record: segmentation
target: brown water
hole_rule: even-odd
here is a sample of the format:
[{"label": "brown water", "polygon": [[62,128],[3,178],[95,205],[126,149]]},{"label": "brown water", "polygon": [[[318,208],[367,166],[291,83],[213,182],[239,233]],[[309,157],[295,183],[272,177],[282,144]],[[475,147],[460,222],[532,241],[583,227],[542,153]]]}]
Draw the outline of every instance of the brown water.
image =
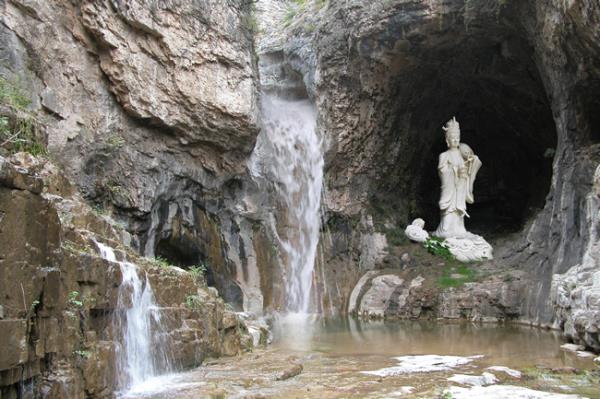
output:
[{"label": "brown water", "polygon": [[[282,398],[413,397],[433,398],[440,397],[444,389],[455,384],[446,379],[455,374],[481,375],[489,366],[504,366],[524,372],[518,379],[501,372],[494,372],[500,384],[523,386],[547,392],[578,394],[591,398],[600,398],[600,377],[591,359],[583,359],[559,349],[563,342],[557,333],[521,326],[501,326],[493,324],[448,324],[421,322],[360,322],[350,319],[315,322],[312,329],[296,326],[269,347],[234,358],[223,358],[206,362],[204,366],[188,372],[151,381],[129,397],[162,398],[254,398],[265,397]],[[408,372],[381,376],[363,373],[398,366],[398,361],[394,357],[410,355],[434,355],[477,356],[451,369],[431,372]],[[279,382],[277,377],[295,364],[302,364],[303,370],[298,376]],[[402,393],[408,391],[408,386],[413,388],[410,394]]]}]

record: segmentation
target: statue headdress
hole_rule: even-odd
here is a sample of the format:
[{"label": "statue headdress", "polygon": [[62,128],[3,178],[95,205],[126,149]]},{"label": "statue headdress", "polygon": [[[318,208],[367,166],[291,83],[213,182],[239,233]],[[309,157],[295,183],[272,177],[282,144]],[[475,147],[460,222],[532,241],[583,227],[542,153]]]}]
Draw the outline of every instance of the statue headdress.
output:
[{"label": "statue headdress", "polygon": [[458,122],[456,120],[454,116],[452,119],[447,122],[445,126],[441,127],[444,131],[446,136],[447,136],[451,133],[456,133],[460,134],[460,126]]}]

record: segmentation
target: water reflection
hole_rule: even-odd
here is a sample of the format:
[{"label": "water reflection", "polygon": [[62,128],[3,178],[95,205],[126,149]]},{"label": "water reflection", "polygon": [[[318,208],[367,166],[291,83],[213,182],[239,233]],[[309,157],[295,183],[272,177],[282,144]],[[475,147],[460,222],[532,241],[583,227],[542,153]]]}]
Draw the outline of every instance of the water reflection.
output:
[{"label": "water reflection", "polygon": [[516,367],[528,365],[554,365],[558,363],[574,367],[579,360],[565,354],[560,348],[562,342],[559,333],[525,326],[488,324],[458,323],[447,323],[420,321],[361,321],[351,318],[325,319],[314,319],[303,328],[294,328],[293,319],[287,321],[287,334],[275,342],[275,347],[283,350],[324,352],[333,356],[385,355],[394,356],[417,354],[437,354],[466,356],[476,354],[482,354],[499,362]]}]

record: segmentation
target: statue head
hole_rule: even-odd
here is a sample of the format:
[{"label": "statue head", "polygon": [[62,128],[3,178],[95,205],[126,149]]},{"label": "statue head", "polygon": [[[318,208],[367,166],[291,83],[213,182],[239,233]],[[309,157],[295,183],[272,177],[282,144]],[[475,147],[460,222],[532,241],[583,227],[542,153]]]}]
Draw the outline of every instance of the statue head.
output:
[{"label": "statue head", "polygon": [[460,128],[459,124],[454,117],[447,122],[443,129],[445,133],[446,142],[449,148],[458,148],[460,141]]}]

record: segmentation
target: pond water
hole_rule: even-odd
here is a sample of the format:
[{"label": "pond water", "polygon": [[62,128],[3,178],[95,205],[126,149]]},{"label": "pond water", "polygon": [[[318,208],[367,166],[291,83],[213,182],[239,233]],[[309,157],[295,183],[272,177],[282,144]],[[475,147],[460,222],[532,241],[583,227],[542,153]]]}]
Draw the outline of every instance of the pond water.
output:
[{"label": "pond water", "polygon": [[[152,379],[130,391],[128,397],[139,398],[336,398],[358,397],[385,398],[391,397],[436,398],[486,397],[495,398],[566,398],[577,397],[600,398],[600,375],[591,358],[581,358],[560,348],[563,341],[557,333],[534,328],[512,325],[417,322],[361,322],[351,319],[313,321],[309,326],[287,325],[274,343],[265,348],[233,358],[210,360],[196,370]],[[277,380],[284,371],[298,369],[297,363],[302,365],[302,373],[285,380]]]}]

